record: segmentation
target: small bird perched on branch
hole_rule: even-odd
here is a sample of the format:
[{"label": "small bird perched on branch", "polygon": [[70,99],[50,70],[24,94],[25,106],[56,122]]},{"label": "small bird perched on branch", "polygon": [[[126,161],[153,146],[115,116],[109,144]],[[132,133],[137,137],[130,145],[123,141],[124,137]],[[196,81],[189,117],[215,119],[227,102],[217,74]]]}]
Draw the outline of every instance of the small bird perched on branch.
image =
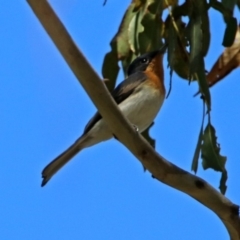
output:
[{"label": "small bird perched on branch", "polygon": [[[128,71],[128,77],[113,90],[112,96],[122,112],[128,119],[138,130],[141,133],[150,126],[160,109],[165,98],[164,75],[162,61],[165,48],[148,53],[147,53],[135,59],[130,65]],[[53,175],[58,171],[80,151],[85,148],[92,146],[100,142],[108,140],[114,136],[107,124],[98,111],[90,120],[86,126],[81,137],[76,140],[74,144],[56,158],[45,167],[42,172],[42,186],[46,185]]]}]

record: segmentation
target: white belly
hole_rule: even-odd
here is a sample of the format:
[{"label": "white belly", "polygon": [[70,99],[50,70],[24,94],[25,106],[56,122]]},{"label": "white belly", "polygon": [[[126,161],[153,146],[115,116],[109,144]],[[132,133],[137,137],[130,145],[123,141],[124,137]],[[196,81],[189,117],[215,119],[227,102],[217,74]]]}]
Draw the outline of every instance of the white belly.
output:
[{"label": "white belly", "polygon": [[148,85],[144,85],[139,92],[136,93],[131,95],[128,99],[119,104],[119,107],[123,113],[129,120],[129,121],[139,129],[139,132],[143,132],[153,121],[159,111],[161,107],[165,97],[164,95],[160,96],[160,92],[156,90],[154,90],[150,87]]},{"label": "white belly", "polygon": [[[150,87],[145,84],[141,89],[141,90],[129,96],[126,100],[119,104],[119,107],[122,112],[128,119],[131,123],[137,127],[140,133],[144,131],[153,121],[160,109],[164,100],[165,96],[160,94],[160,91],[154,90]],[[84,137],[84,147],[88,147],[93,145],[99,142],[107,140],[113,137],[112,133],[110,129],[104,119],[100,119],[93,127]]]}]

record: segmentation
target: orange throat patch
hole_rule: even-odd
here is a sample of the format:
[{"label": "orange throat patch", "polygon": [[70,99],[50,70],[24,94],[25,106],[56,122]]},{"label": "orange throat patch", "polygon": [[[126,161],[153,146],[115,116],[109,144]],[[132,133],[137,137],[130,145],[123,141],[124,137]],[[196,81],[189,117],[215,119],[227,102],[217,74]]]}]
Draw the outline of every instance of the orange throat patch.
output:
[{"label": "orange throat patch", "polygon": [[149,84],[150,84],[155,88],[159,90],[161,94],[165,95],[164,77],[164,73],[162,59],[163,61],[163,56],[162,54],[158,54],[149,64],[146,70],[145,69],[145,74],[146,74],[149,80]]}]

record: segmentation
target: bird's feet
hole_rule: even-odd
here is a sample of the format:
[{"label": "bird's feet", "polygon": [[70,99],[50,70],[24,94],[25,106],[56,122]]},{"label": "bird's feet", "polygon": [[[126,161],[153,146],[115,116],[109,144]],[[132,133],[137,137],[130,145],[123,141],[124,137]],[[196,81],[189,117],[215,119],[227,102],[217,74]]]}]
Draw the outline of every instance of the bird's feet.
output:
[{"label": "bird's feet", "polygon": [[132,127],[133,125],[134,130],[138,133],[139,133],[139,128],[135,125],[133,123]]}]

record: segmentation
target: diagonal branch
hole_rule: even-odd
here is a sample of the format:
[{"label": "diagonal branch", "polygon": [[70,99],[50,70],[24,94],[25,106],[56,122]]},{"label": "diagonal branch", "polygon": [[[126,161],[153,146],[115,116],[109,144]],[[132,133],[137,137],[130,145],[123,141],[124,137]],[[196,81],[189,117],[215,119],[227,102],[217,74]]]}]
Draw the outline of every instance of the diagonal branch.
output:
[{"label": "diagonal branch", "polygon": [[95,105],[108,124],[112,131],[117,137],[141,162],[153,175],[158,180],[170,186],[187,194],[213,211],[221,220],[227,229],[231,240],[240,240],[240,229],[239,206],[234,204],[205,181],[202,179],[183,170],[166,160],[155,151],[142,136],[137,133],[131,126],[129,122],[121,113],[104,84],[72,40],[65,28],[56,15],[51,7],[46,0],[27,0],[34,12],[64,58],[80,83],[84,88]]}]

